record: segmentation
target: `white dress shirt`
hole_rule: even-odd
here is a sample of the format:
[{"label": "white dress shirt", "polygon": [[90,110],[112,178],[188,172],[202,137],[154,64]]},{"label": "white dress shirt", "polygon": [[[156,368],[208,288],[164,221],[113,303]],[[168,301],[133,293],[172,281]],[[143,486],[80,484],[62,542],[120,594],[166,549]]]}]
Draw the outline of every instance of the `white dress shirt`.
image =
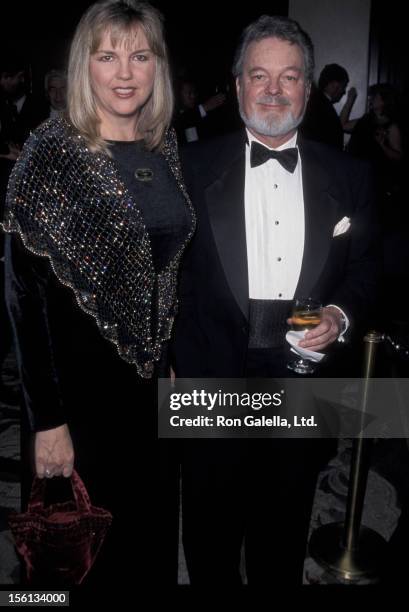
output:
[{"label": "white dress shirt", "polygon": [[[293,299],[300,274],[304,248],[304,238],[305,230],[301,159],[299,155],[294,174],[285,170],[277,160],[271,159],[259,166],[250,168],[250,154],[251,142],[257,139],[247,130],[249,144],[246,148],[245,189],[245,215],[249,284],[249,298],[254,299],[276,299],[289,300]],[[290,139],[276,151],[296,146],[297,134]]]}]

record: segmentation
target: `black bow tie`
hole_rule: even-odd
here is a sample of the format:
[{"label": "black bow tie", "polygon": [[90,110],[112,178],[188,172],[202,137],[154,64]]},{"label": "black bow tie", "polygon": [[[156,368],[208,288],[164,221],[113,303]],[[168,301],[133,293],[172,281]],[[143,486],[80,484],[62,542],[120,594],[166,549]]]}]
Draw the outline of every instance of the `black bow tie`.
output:
[{"label": "black bow tie", "polygon": [[261,165],[270,159],[276,159],[285,169],[291,173],[293,173],[296,167],[298,159],[298,150],[296,147],[292,148],[288,148],[280,151],[271,150],[256,141],[252,141],[251,146],[251,150],[250,163],[251,167],[255,167]]}]

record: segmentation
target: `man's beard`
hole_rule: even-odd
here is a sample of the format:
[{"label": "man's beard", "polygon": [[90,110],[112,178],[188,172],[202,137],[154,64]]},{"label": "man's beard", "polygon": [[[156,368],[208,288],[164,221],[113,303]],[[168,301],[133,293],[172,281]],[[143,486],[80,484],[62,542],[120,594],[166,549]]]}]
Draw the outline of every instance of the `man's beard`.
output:
[{"label": "man's beard", "polygon": [[247,128],[251,129],[260,135],[272,137],[277,137],[285,135],[297,128],[304,116],[305,108],[299,117],[294,117],[290,107],[290,102],[283,96],[272,96],[266,95],[259,98],[257,102],[263,104],[279,104],[283,106],[288,106],[286,112],[275,113],[273,110],[269,115],[263,114],[258,114],[256,110],[252,115],[248,116],[244,113],[241,95],[239,97],[239,109],[240,115]]}]

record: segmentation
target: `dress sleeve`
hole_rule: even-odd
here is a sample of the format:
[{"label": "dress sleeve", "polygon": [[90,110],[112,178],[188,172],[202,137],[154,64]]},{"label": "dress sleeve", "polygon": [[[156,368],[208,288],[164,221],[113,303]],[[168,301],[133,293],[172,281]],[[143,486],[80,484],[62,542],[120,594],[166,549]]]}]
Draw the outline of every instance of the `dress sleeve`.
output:
[{"label": "dress sleeve", "polygon": [[6,300],[14,332],[17,361],[25,406],[27,410],[30,426],[33,431],[52,429],[66,423],[66,417],[61,397],[57,372],[55,367],[53,341],[50,332],[48,318],[48,292],[51,271],[50,264],[45,258],[33,255],[25,248],[19,236],[15,234],[5,236],[5,254]]}]

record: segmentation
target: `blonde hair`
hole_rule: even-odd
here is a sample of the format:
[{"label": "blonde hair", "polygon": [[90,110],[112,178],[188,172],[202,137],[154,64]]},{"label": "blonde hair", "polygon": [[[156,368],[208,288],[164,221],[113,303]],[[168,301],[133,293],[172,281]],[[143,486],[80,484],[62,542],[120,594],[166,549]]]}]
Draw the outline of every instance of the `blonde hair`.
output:
[{"label": "blonde hair", "polygon": [[95,98],[91,85],[89,64],[91,54],[97,50],[104,34],[109,30],[113,46],[124,39],[127,44],[132,40],[136,27],[141,27],[156,59],[156,71],[152,95],[141,110],[138,120],[138,131],[143,134],[146,146],[151,150],[161,148],[166,131],[171,122],[173,111],[173,93],[170,75],[168,56],[163,30],[163,18],[159,11],[147,3],[134,0],[105,0],[92,5],[85,13],[78,24],[71,46],[68,69],[67,111],[69,120],[85,139],[91,151],[110,154],[108,146],[100,134],[100,120],[98,116]]}]

